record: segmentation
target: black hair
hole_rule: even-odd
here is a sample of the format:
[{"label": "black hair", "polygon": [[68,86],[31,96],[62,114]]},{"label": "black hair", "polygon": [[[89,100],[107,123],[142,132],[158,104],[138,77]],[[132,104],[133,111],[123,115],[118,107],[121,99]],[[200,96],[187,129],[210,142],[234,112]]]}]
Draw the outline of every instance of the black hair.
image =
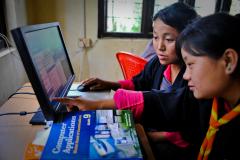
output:
[{"label": "black hair", "polygon": [[153,21],[154,21],[159,18],[161,20],[166,24],[174,28],[180,33],[187,25],[188,24],[194,20],[198,15],[194,9],[188,5],[181,2],[178,2],[158,11],[153,17]]},{"label": "black hair", "polygon": [[[239,55],[240,51],[240,45],[239,41],[240,35],[240,19],[234,16],[229,15],[225,13],[217,13],[200,19],[187,26],[180,34],[177,40],[177,45],[178,50],[182,48],[187,51],[191,54],[195,56],[206,56],[210,57],[214,59],[219,59],[224,53],[226,49],[230,48],[235,50]],[[232,75],[240,75],[240,61],[239,59],[235,72],[239,72]]]},{"label": "black hair", "polygon": [[240,13],[239,13],[235,15],[235,17],[240,18]]}]

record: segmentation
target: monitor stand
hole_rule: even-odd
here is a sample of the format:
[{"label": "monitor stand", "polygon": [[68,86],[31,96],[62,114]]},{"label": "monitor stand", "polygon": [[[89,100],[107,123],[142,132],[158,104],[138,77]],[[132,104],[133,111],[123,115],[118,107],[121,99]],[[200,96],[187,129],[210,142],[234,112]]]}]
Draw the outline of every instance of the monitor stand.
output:
[{"label": "monitor stand", "polygon": [[46,125],[46,120],[40,108],[39,107],[37,111],[38,111],[40,112],[36,112],[33,116],[29,123],[33,125]]}]

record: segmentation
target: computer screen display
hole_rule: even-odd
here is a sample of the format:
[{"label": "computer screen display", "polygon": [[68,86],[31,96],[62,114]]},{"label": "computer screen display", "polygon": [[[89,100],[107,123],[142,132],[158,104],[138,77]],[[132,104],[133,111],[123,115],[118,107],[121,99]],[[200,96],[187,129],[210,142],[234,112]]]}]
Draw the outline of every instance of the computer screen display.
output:
[{"label": "computer screen display", "polygon": [[26,33],[25,36],[26,43],[28,47],[29,52],[32,59],[38,75],[45,90],[49,98],[61,96],[63,90],[66,84],[68,79],[72,74],[66,55],[58,30],[54,27],[52,28],[44,29]]},{"label": "computer screen display", "polygon": [[60,110],[58,102],[52,102],[51,99],[53,97],[65,97],[75,77],[68,55],[63,39],[60,29],[59,23],[51,23],[34,25],[21,27],[16,29],[12,30],[12,34],[21,58],[30,81],[37,97],[44,115],[47,120],[53,120],[56,113]]}]

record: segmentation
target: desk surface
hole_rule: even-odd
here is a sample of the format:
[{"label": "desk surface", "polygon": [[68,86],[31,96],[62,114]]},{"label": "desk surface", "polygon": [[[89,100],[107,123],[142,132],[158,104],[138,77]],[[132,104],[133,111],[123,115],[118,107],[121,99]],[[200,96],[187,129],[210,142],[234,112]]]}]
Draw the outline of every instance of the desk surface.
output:
[{"label": "desk surface", "polygon": [[[30,125],[29,122],[33,115],[33,114],[24,116],[16,115],[12,115],[0,116],[0,160],[15,160],[24,158],[24,154],[25,148],[27,144],[32,142],[35,137],[36,133],[42,129],[43,129],[43,125]],[[25,111],[30,112],[35,111],[39,108],[39,104],[35,95],[18,94],[13,96],[0,107],[0,113],[16,112]],[[27,86],[20,89],[18,92],[29,92],[34,93],[33,89],[31,88],[29,82],[23,86]],[[107,97],[106,94],[100,92],[99,94],[95,93],[91,94],[94,96],[92,98],[100,97],[105,98]],[[90,94],[85,92],[81,97],[86,97]]]},{"label": "desk surface", "polygon": [[[24,154],[26,146],[33,141],[35,137],[37,132],[43,129],[43,126],[39,125],[30,125],[29,122],[33,115],[31,114],[26,116],[12,115],[0,116],[0,160],[13,160],[24,159]],[[15,112],[25,111],[30,112],[35,111],[39,108],[39,104],[35,95],[28,95],[24,94],[24,95],[19,94],[15,95],[3,104],[0,108],[0,113]],[[137,127],[137,132],[140,137],[140,143],[142,143],[146,154],[147,159],[154,159],[153,155],[144,131],[141,127]],[[18,92],[29,92],[33,93],[32,87],[24,87]],[[100,97],[105,98],[104,94],[100,94]],[[29,83],[23,86],[29,86]],[[96,98],[96,94],[92,97]],[[111,92],[110,95],[111,97]]]},{"label": "desk surface", "polygon": [[[0,160],[12,160],[23,159],[24,157],[24,153],[26,145],[32,141],[34,139],[36,132],[43,128],[43,126],[33,126],[29,124],[29,122],[33,115],[32,114],[24,116],[14,115],[12,115],[0,116]],[[14,96],[4,103],[2,107],[0,109],[0,113],[15,112],[26,111],[30,112],[32,111],[36,111],[39,106],[38,102],[35,96],[36,95],[14,95]],[[20,90],[23,92],[33,92],[32,88],[30,87],[25,87]]]}]

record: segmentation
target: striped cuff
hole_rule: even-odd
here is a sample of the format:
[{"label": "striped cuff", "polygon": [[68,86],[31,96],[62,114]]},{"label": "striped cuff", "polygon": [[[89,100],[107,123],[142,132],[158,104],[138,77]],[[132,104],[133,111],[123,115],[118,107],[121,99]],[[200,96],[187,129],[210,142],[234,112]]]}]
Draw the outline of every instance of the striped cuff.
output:
[{"label": "striped cuff", "polygon": [[133,114],[134,119],[138,121],[140,120],[141,116],[143,111],[144,105],[143,93],[140,91],[131,91],[129,90],[119,89],[115,92],[114,97],[115,104],[117,109],[122,109],[131,110]]}]

